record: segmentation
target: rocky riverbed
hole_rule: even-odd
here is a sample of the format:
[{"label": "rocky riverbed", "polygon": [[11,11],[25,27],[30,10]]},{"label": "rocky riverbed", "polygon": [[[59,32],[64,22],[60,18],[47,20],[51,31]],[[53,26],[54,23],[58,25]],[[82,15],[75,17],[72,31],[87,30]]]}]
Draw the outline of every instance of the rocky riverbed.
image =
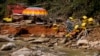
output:
[{"label": "rocky riverbed", "polygon": [[[89,33],[87,37],[82,36],[82,37],[79,38],[81,39],[74,39],[68,40],[68,38],[64,37],[56,37],[50,36],[52,37],[47,37],[45,36],[44,38],[44,35],[37,37],[33,36],[27,37],[23,36],[25,37],[19,37],[21,36],[17,37],[9,36],[9,34],[5,35],[0,35],[0,56],[100,56],[100,37],[99,39],[100,32],[100,27],[97,32],[96,30],[98,30],[96,29],[98,28],[94,29],[91,33]],[[95,32],[98,34],[93,33]]]},{"label": "rocky riverbed", "polygon": [[[29,38],[25,37],[15,37],[17,38],[12,40],[14,41],[4,41],[0,42],[0,50],[1,48],[0,52],[0,56],[100,56],[100,52],[99,49],[95,48],[95,49],[89,46],[91,44],[87,44],[90,42],[85,42],[88,40],[80,40],[84,42],[77,42],[76,41],[76,45],[75,43],[67,42],[65,43],[66,38],[50,38],[36,37],[27,37]],[[77,46],[77,43],[79,44],[83,44],[82,46],[78,45],[80,46]],[[3,38],[2,40],[4,40]]]}]

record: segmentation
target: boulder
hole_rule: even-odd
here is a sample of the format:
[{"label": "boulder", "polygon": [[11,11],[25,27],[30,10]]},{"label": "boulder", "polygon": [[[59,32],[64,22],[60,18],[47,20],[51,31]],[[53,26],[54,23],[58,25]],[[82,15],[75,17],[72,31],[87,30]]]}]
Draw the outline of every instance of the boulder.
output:
[{"label": "boulder", "polygon": [[40,37],[46,37],[46,35],[45,34],[41,34]]},{"label": "boulder", "polygon": [[36,39],[35,37],[22,37],[21,39],[25,41],[32,41]]},{"label": "boulder", "polygon": [[100,46],[100,41],[90,41],[89,44],[91,47],[96,47]]},{"label": "boulder", "polygon": [[29,49],[25,47],[23,47],[23,48],[16,51],[12,53],[11,52],[11,56],[31,56],[32,55],[32,51]]},{"label": "boulder", "polygon": [[88,45],[89,44],[88,40],[84,39],[79,39],[76,44],[79,45]]},{"label": "boulder", "polygon": [[64,37],[65,33],[66,32],[59,32],[59,33],[54,36],[56,37]]},{"label": "boulder", "polygon": [[0,42],[5,42],[14,41],[14,39],[13,38],[9,38],[9,35],[0,35]]},{"label": "boulder", "polygon": [[8,43],[1,46],[3,47],[0,48],[2,51],[11,50],[16,47],[15,43]]},{"label": "boulder", "polygon": [[22,54],[20,55],[17,56],[26,56]]},{"label": "boulder", "polygon": [[61,38],[61,42],[60,40],[59,43],[64,44],[67,42],[67,38],[63,38],[62,40]]},{"label": "boulder", "polygon": [[41,37],[37,39],[31,42],[36,43],[48,42],[49,40],[49,38],[41,38]]}]

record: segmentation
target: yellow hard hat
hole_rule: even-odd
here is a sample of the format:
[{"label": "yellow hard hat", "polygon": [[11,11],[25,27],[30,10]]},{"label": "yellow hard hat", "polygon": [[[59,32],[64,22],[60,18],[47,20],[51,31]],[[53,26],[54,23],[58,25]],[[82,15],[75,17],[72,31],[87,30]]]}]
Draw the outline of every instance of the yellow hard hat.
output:
[{"label": "yellow hard hat", "polygon": [[75,25],[74,29],[78,29],[79,27],[79,25]]},{"label": "yellow hard hat", "polygon": [[88,19],[89,22],[94,20],[93,19],[92,17]]},{"label": "yellow hard hat", "polygon": [[87,19],[87,16],[84,16],[81,18],[86,19]]},{"label": "yellow hard hat", "polygon": [[73,17],[69,17],[70,20],[73,20]]},{"label": "yellow hard hat", "polygon": [[70,34],[66,34],[65,37],[71,37],[71,35]]},{"label": "yellow hard hat", "polygon": [[82,23],[81,26],[84,27],[86,26],[86,23]]}]

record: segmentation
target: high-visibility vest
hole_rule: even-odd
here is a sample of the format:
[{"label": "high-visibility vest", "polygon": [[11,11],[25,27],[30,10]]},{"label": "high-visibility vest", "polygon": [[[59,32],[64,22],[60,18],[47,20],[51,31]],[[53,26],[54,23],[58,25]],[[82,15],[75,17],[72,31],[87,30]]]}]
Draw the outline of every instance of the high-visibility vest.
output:
[{"label": "high-visibility vest", "polygon": [[83,19],[82,22],[83,23],[87,23],[89,21],[87,19]]}]

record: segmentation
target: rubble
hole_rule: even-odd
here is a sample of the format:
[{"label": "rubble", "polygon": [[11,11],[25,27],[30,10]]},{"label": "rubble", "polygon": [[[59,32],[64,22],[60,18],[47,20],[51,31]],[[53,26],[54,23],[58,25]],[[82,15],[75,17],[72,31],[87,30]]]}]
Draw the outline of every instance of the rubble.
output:
[{"label": "rubble", "polygon": [[1,46],[0,50],[4,51],[8,50],[11,50],[17,46],[13,43],[9,42],[9,43],[2,45],[2,48]]},{"label": "rubble", "polygon": [[88,40],[84,39],[80,40],[82,39],[78,40],[76,44],[79,46],[80,45],[88,45],[89,44]]},{"label": "rubble", "polygon": [[24,47],[12,53],[11,52],[11,56],[21,56],[19,55],[28,56],[58,56],[62,55],[65,56],[66,54],[66,53],[58,51],[52,50],[54,49],[49,49],[45,47],[43,47],[33,46],[36,48],[32,49],[29,48],[25,47]]},{"label": "rubble", "polygon": [[24,56],[28,56],[32,55],[32,51],[29,49],[25,47],[23,48],[18,50],[12,53],[11,56],[19,56],[23,55]]},{"label": "rubble", "polygon": [[[46,27],[43,25],[36,25],[30,26],[30,25],[28,26],[24,25],[19,27],[11,26],[4,26],[0,29],[3,29],[1,30],[0,41],[3,42],[12,42],[10,41],[14,42],[17,41],[18,45],[16,45],[16,46],[12,44],[13,45],[6,44],[6,45],[4,44],[1,48],[1,50],[5,50],[9,49],[11,50],[15,47],[17,47],[17,50],[15,50],[10,54],[13,56],[27,56],[32,55],[36,56],[34,55],[43,56],[52,56],[50,55],[55,56],[60,56],[60,54],[59,53],[61,52],[56,53],[51,53],[56,51],[54,51],[46,52],[42,50],[41,51],[42,46],[39,50],[38,47],[36,47],[33,49],[29,47],[26,46],[35,45],[43,45],[49,48],[55,49],[55,47],[60,46],[71,48],[75,48],[82,49],[80,48],[85,49],[91,49],[89,48],[93,49],[94,48],[100,50],[100,40],[99,36],[100,34],[98,29],[96,36],[95,34],[96,33],[94,33],[96,29],[93,29],[93,31],[91,31],[87,37],[81,36],[83,37],[79,37],[79,39],[74,39],[76,38],[70,39],[69,39],[65,37],[64,36],[65,32],[58,32],[54,30],[51,28]],[[20,32],[21,29],[23,29],[27,30],[27,33],[25,33],[25,31]],[[20,33],[17,38],[15,35],[17,34]],[[12,38],[8,35],[11,35],[12,34],[13,35]],[[8,32],[4,32],[5,28],[7,31]],[[68,54],[64,55],[66,56]],[[61,55],[63,55],[62,53]],[[25,52],[27,53],[24,53]]]},{"label": "rubble", "polygon": [[7,35],[0,35],[0,42],[10,42],[14,41],[14,38],[9,38],[9,37],[8,33]]},{"label": "rubble", "polygon": [[42,38],[40,37],[32,41],[32,43],[37,43],[48,42],[49,40],[49,38]]}]

